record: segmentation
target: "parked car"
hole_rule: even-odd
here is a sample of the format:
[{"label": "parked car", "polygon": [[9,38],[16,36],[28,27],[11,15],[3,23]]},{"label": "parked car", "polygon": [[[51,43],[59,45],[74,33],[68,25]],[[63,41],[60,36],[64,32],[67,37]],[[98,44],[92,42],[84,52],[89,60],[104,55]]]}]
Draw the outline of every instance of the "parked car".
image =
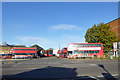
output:
[{"label": "parked car", "polygon": [[0,59],[12,59],[12,54],[0,54]]}]

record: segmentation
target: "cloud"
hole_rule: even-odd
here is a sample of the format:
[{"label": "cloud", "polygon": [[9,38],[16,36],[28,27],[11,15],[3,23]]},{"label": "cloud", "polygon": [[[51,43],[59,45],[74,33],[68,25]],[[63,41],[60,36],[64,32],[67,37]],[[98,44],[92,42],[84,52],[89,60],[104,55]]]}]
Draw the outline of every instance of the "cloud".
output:
[{"label": "cloud", "polygon": [[63,38],[64,39],[68,42],[76,43],[79,42],[84,42],[84,38],[79,37],[81,36],[71,35],[64,35]]},{"label": "cloud", "polygon": [[50,27],[51,29],[56,30],[70,30],[75,29],[79,29],[79,27],[75,25],[65,24],[60,24],[58,25],[57,25]]},{"label": "cloud", "polygon": [[21,41],[25,43],[33,44],[37,44],[35,43],[40,44],[50,44],[51,43],[48,39],[39,37],[27,36],[17,36],[16,38]]},{"label": "cloud", "polygon": [[66,35],[62,36],[63,37],[59,40],[61,47],[61,48],[66,47],[67,47],[69,43],[85,43],[85,41],[84,37],[79,36],[75,35]]}]

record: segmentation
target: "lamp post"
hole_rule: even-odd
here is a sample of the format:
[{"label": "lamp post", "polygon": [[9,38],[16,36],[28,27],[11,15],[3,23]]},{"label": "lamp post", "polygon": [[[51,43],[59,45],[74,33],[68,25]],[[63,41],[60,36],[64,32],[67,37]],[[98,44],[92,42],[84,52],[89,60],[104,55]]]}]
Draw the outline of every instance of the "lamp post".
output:
[{"label": "lamp post", "polygon": [[118,42],[118,57],[120,57],[120,42]]},{"label": "lamp post", "polygon": [[117,57],[118,57],[118,51],[117,48],[118,50],[118,46],[117,42],[114,42],[113,44],[114,56]]}]

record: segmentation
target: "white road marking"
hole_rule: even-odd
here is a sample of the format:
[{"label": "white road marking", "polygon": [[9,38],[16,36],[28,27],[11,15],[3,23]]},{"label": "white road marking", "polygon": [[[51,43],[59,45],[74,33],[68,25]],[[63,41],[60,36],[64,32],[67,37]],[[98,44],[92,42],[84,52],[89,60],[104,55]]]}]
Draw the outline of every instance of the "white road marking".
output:
[{"label": "white road marking", "polygon": [[[118,76],[118,74],[110,74],[113,76]],[[99,77],[103,77],[103,75],[99,75],[101,76],[96,76]]]},{"label": "white road marking", "polygon": [[90,64],[90,66],[98,66],[95,64]]}]

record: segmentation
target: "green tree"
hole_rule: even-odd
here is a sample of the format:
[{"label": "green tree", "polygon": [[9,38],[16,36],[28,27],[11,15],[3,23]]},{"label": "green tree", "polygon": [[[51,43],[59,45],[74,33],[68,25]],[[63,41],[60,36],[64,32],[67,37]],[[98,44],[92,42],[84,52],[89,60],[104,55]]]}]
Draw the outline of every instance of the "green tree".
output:
[{"label": "green tree", "polygon": [[103,43],[104,48],[104,52],[107,51],[107,52],[111,50],[112,50],[113,42],[117,41],[117,37],[115,33],[111,31],[111,29],[110,25],[104,24],[105,23],[101,23],[97,25],[95,25],[91,28],[87,29],[87,31],[85,35],[85,41],[89,43]]},{"label": "green tree", "polygon": [[53,50],[53,48],[48,48],[50,49],[46,49],[49,50]]}]

